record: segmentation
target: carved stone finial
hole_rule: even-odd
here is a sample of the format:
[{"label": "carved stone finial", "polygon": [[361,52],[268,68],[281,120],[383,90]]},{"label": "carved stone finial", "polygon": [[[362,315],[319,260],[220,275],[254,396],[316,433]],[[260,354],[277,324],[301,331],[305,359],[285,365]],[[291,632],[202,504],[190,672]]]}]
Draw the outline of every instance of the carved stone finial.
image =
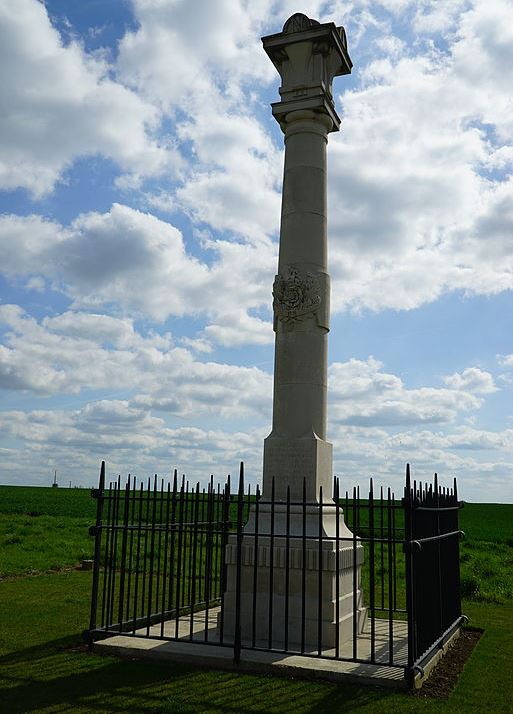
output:
[{"label": "carved stone finial", "polygon": [[290,33],[297,32],[310,29],[313,26],[321,24],[318,21],[308,18],[305,14],[301,13],[295,13],[284,24],[282,32],[286,33]]},{"label": "carved stone finial", "polygon": [[297,110],[311,110],[318,115],[326,115],[331,121],[331,131],[338,131],[340,120],[336,112],[332,92],[332,82],[334,77],[350,73],[352,65],[347,49],[347,43],[344,30],[338,27],[332,22],[322,24],[301,13],[295,13],[285,22],[282,32],[267,36],[262,38],[264,48],[280,75],[282,82],[280,89],[281,101],[273,103],[273,114],[285,133],[287,126],[286,116]]}]

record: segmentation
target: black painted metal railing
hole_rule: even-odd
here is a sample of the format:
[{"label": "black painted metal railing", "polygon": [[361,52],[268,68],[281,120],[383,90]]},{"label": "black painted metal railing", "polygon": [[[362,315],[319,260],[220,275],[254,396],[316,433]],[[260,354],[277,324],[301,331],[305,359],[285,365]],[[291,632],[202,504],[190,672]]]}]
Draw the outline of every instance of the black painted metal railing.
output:
[{"label": "black painted metal railing", "polygon": [[[332,498],[307,502],[304,488],[301,500],[267,498],[245,486],[242,463],[236,494],[231,491],[230,476],[223,485],[192,486],[175,472],[172,484],[156,478],[141,483],[132,478],[105,485],[105,466],[102,462],[99,487],[91,493],[97,501],[97,522],[91,529],[95,544],[89,642],[111,635],[190,641],[232,648],[236,662],[245,648],[365,663],[402,669],[409,682],[462,622],[459,577],[458,491],[439,487],[437,477],[430,486],[412,483],[408,466],[403,498],[398,501],[391,490],[375,492],[372,482],[366,499],[356,489],[342,497],[336,478]],[[346,630],[329,623],[331,611],[333,622],[348,620]],[[332,530],[323,525],[331,518]],[[325,603],[333,607],[326,615]]]}]

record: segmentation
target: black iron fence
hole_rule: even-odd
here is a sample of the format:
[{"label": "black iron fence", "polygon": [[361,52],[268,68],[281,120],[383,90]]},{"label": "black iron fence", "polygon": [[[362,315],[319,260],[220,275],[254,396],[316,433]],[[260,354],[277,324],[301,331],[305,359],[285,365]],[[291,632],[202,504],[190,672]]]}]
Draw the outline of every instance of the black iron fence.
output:
[{"label": "black iron fence", "polygon": [[336,479],[333,494],[320,494],[315,503],[307,500],[305,486],[301,495],[278,500],[271,494],[245,488],[242,463],[237,490],[233,494],[229,476],[222,488],[211,480],[204,489],[176,476],[170,484],[156,478],[143,483],[130,478],[105,485],[105,467],[102,463],[99,488],[92,492],[97,501],[94,566],[89,641],[112,635],[198,642],[232,648],[236,661],[244,648],[365,663],[402,669],[410,680],[461,624],[458,510],[456,483],[450,491],[437,485],[412,484],[408,467],[404,495],[399,501],[391,490],[375,492],[372,481],[366,499],[356,489],[342,496]]}]

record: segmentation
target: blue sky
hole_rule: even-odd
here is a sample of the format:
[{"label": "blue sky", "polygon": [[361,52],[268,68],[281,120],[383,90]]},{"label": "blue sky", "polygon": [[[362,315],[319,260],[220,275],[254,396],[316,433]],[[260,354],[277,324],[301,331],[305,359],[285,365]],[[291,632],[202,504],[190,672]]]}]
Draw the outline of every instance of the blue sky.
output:
[{"label": "blue sky", "polygon": [[457,476],[464,499],[513,502],[513,178],[513,118],[510,83],[513,49],[510,0],[364,0],[296,3],[267,0],[45,0],[0,1],[0,483],[47,485],[57,469],[60,482],[93,485],[102,457],[110,473],[169,474],[175,466],[193,479],[235,472],[242,458],[252,483],[260,480],[263,442],[271,423],[273,347],[271,288],[276,269],[283,153],[282,137],[268,105],[278,99],[279,78],[262,49],[259,37],[276,32],[293,12],[345,25],[354,74],[335,80],[334,91],[343,129],[329,141],[329,258],[332,283],[329,384],[329,437],[334,445],[334,469],[346,487],[374,478],[399,490],[407,460],[420,480],[437,471],[443,480]]}]

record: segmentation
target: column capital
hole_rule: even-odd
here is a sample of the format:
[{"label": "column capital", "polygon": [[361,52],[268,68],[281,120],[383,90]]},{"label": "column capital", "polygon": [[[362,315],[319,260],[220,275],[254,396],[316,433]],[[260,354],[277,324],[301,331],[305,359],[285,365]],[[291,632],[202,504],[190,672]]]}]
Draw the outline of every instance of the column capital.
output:
[{"label": "column capital", "polygon": [[330,131],[338,131],[340,120],[335,109],[332,93],[332,82],[334,77],[350,73],[353,66],[347,50],[345,30],[331,22],[322,24],[300,13],[296,13],[289,18],[283,28],[282,32],[262,38],[263,47],[279,73],[282,81],[280,91],[281,101],[272,104],[272,113],[285,132],[287,114],[302,110],[309,110],[316,114],[328,117],[332,123]]}]

